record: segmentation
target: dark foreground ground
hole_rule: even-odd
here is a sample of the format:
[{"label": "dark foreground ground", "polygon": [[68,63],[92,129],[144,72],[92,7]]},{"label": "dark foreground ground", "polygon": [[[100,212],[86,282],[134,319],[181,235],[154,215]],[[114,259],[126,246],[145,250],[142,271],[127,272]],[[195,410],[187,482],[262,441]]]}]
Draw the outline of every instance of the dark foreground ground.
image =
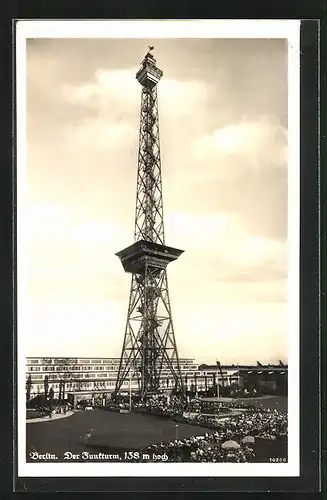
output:
[{"label": "dark foreground ground", "polygon": [[[57,420],[48,420],[38,423],[30,423],[26,425],[26,458],[28,462],[85,462],[85,455],[82,459],[82,452],[88,452],[87,461],[102,461],[99,457],[94,459],[89,455],[102,453],[114,455],[109,459],[113,461],[126,460],[128,453],[161,441],[167,442],[179,438],[201,435],[212,431],[205,427],[197,426],[181,423],[176,426],[176,422],[169,419],[142,413],[135,412],[124,414],[101,410],[95,410],[91,412],[78,411],[72,416]],[[267,462],[271,456],[277,457],[286,456],[285,442],[280,450],[281,445],[275,442],[257,440],[255,447],[256,448],[257,462]],[[268,407],[277,407],[282,410],[282,406],[286,407],[286,402],[266,399],[260,403]],[[48,453],[54,456],[44,455]],[[103,461],[109,461],[105,457]]]},{"label": "dark foreground ground", "polygon": [[31,453],[36,451],[40,454],[50,453],[55,455],[59,458],[51,461],[65,461],[65,452],[80,454],[84,451],[91,453],[118,453],[124,461],[124,452],[132,451],[156,442],[173,440],[177,438],[184,438],[196,435],[201,435],[208,432],[207,428],[185,424],[179,424],[176,428],[176,423],[168,419],[163,419],[150,415],[135,412],[124,414],[100,410],[95,410],[91,412],[78,411],[72,416],[59,420],[28,424],[26,426],[26,436],[27,462],[44,461],[31,459]]}]

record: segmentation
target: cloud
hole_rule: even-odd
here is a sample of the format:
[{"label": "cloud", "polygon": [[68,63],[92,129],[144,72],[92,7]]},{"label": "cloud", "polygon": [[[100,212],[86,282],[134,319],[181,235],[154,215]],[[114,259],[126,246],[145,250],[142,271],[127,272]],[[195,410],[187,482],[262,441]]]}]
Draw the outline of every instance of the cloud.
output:
[{"label": "cloud", "polygon": [[[109,134],[107,144],[111,140],[125,140],[125,146],[129,142],[133,143],[132,137],[137,136],[139,113],[139,101],[141,94],[141,87],[135,78],[135,73],[127,70],[97,70],[92,81],[84,84],[66,84],[61,86],[60,90],[63,100],[69,105],[79,105],[87,110],[91,109],[97,113],[81,124],[86,131],[91,130],[91,139],[96,135],[92,133],[93,126],[100,136],[113,126],[117,127],[117,136],[111,138]],[[184,125],[189,131],[198,130],[201,125],[198,120],[188,120],[190,109],[198,109],[197,114],[206,113],[206,103],[210,101],[211,87],[205,83],[191,80],[178,81],[165,77],[160,84],[159,100],[160,114],[160,122],[164,130],[170,130],[170,134],[175,130],[179,129],[179,134],[184,133],[180,128],[181,121],[187,119]],[[131,132],[130,137],[126,136],[126,128]],[[118,136],[121,130],[121,137]]]},{"label": "cloud", "polygon": [[225,126],[215,130],[212,134],[203,136],[193,143],[192,152],[192,161],[199,166],[194,171],[195,179],[213,179],[221,181],[234,182],[245,173],[250,176],[258,172],[281,168],[285,169],[287,162],[287,131],[272,117],[263,116],[254,121],[249,121],[245,116],[241,122]]},{"label": "cloud", "polygon": [[116,300],[127,293],[126,281],[119,260],[114,254],[120,249],[118,245],[124,238],[124,232],[117,223],[106,220],[92,219],[86,220],[83,215],[77,211],[64,209],[59,205],[40,203],[32,203],[24,216],[27,229],[25,244],[25,250],[28,257],[27,275],[29,295],[34,301],[38,300],[52,302],[62,301],[75,302],[76,300],[107,302],[109,298]]},{"label": "cloud", "polygon": [[[117,321],[121,315],[119,303],[113,301],[103,304],[93,303],[82,301],[77,298],[74,302],[30,303],[28,310],[28,316],[24,325],[25,330],[24,335],[28,342],[28,349],[37,355],[54,356],[100,356],[107,352],[108,341],[109,339],[114,352],[120,350],[123,326],[119,335],[114,331]],[[113,355],[108,353],[108,357]]]},{"label": "cloud", "polygon": [[[189,287],[195,287],[196,291],[192,293],[194,300],[201,300],[212,289],[211,294],[225,301],[242,299],[265,301],[285,299],[285,283],[275,286],[276,280],[286,279],[286,246],[281,242],[248,235],[237,214],[217,214],[211,213],[194,216],[182,212],[170,214],[167,219],[169,230],[169,244],[184,248],[185,252],[176,264],[169,271],[173,279],[173,287],[185,294],[185,300],[189,300]],[[29,228],[28,251],[31,256],[29,278],[31,294],[36,297],[43,282],[48,283],[43,289],[42,299],[57,300],[59,296],[68,300],[74,300],[78,297],[93,301],[95,296],[99,301],[106,301],[110,298],[126,297],[129,277],[125,278],[119,261],[115,254],[123,245],[118,245],[124,241],[130,243],[129,232],[123,229],[114,221],[94,219],[86,220],[81,214],[49,204],[33,204],[30,209],[27,219]],[[66,285],[62,291],[62,283]]]},{"label": "cloud", "polygon": [[245,117],[239,122],[216,129],[211,133],[199,135],[184,148],[174,150],[174,183],[171,189],[180,203],[193,213],[198,210],[222,213],[236,212],[241,216],[249,231],[266,238],[286,240],[287,233],[287,132],[273,115],[265,115],[253,120]]},{"label": "cloud", "polygon": [[[238,303],[230,302],[211,301],[206,303],[192,303],[183,306],[176,298],[172,298],[172,304],[178,308],[179,314],[174,320],[175,330],[180,351],[184,352],[188,349],[187,345],[191,345],[197,359],[210,359],[212,363],[218,359],[223,363],[232,363],[243,362],[256,363],[256,359],[266,362],[282,358],[281,353],[286,357],[288,352],[287,337],[284,333],[287,320],[287,307],[277,302],[266,302],[254,305],[247,301]],[[197,309],[197,315],[189,314],[193,307]],[[188,332],[187,336],[181,335],[185,328]],[[211,313],[214,307],[214,315]]]},{"label": "cloud", "polygon": [[[185,249],[185,253],[168,270],[174,320],[181,355],[201,357],[204,362],[214,350],[227,358],[250,356],[247,345],[253,345],[253,356],[283,351],[286,340],[286,293],[287,187],[286,79],[285,50],[279,41],[187,40],[157,40],[158,60],[165,73],[159,87],[160,133],[166,237],[167,244]],[[115,253],[132,243],[135,205],[140,94],[142,89],[134,77],[144,50],[144,40],[62,40],[36,41],[28,46],[28,194],[26,257],[29,264],[28,277],[30,314],[28,334],[35,354],[38,347],[54,356],[42,340],[44,332],[73,355],[119,355],[126,318],[130,276],[125,274]],[[92,349],[84,346],[89,338],[94,339]],[[263,324],[265,328],[265,341],[261,341]]]},{"label": "cloud", "polygon": [[236,213],[205,213],[198,215],[186,213],[169,213],[167,221],[169,232],[169,241],[186,250],[179,262],[179,266],[183,266],[183,273],[187,273],[188,266],[192,267],[196,276],[201,276],[201,279],[215,279],[223,281],[269,281],[286,277],[286,255],[287,247],[285,243],[275,240],[249,234],[240,216]]},{"label": "cloud", "polygon": [[122,70],[117,70],[111,71],[102,69],[98,69],[95,73],[91,82],[84,83],[80,84],[76,83],[74,84],[68,83],[61,86],[60,90],[62,98],[68,103],[81,105],[87,107],[96,107],[100,113],[104,106],[106,107],[114,105],[115,107],[123,101],[125,109],[129,105],[135,106],[135,99],[140,93],[140,88],[135,83],[135,76],[132,71]]}]

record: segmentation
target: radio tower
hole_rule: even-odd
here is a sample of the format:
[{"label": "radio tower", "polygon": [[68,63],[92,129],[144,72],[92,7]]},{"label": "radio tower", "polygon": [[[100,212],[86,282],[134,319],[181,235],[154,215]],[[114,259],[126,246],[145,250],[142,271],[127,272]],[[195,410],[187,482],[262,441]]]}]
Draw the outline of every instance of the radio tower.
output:
[{"label": "radio tower", "polygon": [[157,85],[164,73],[156,65],[156,61],[151,53],[154,47],[149,46],[149,50],[142,62],[136,78],[142,87],[138,163],[137,187],[135,220],[134,243],[116,254],[120,259],[125,271],[132,275],[126,326],[115,391],[115,395],[121,390],[123,383],[132,377],[137,379],[141,398],[143,402],[149,394],[157,392],[161,386],[168,387],[168,374],[173,378],[175,390],[184,397],[184,389],[173,326],[167,279],[167,265],[178,258],[184,251],[165,245],[162,190],[157,92]]}]

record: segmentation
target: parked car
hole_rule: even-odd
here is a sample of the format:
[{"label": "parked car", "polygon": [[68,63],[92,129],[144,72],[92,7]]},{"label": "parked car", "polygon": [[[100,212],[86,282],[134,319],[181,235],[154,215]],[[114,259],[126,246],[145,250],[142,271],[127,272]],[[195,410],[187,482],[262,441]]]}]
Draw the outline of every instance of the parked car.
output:
[{"label": "parked car", "polygon": [[93,407],[91,406],[86,406],[85,409],[85,411],[92,411],[93,409]]}]

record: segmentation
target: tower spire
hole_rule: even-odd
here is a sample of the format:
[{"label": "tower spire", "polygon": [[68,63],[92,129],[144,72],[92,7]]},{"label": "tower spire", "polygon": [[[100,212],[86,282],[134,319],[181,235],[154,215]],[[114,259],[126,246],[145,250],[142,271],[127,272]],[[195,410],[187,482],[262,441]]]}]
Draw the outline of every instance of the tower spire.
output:
[{"label": "tower spire", "polygon": [[159,122],[157,86],[163,74],[152,54],[153,46],[149,46],[149,50],[142,62],[136,77],[141,86],[141,104],[136,202],[134,236],[134,243],[116,254],[120,259],[125,271],[132,274],[131,285],[125,333],[115,391],[115,395],[120,391],[130,372],[137,378],[139,390],[143,401],[149,393],[157,392],[161,387],[167,389],[167,372],[170,373],[174,389],[184,396],[184,391],[172,319],[166,267],[169,263],[179,257],[184,251],[165,245],[159,130]]}]

